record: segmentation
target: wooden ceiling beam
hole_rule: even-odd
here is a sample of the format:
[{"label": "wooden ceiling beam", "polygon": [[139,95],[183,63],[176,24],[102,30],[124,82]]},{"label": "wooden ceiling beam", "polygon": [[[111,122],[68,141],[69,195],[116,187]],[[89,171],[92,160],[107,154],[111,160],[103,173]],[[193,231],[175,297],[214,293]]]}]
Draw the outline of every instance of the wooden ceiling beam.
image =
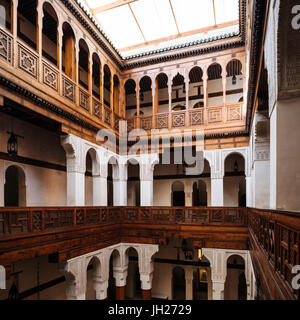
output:
[{"label": "wooden ceiling beam", "polygon": [[200,33],[205,33],[211,31],[229,27],[233,26],[238,25],[239,21],[235,19],[235,21],[228,22],[217,25],[207,27],[193,30],[189,31],[179,34],[177,34],[165,37],[151,41],[145,42],[135,45],[123,48],[118,49],[119,52],[124,52],[139,49],[145,47],[145,46],[156,45],[160,44],[160,43],[169,41],[177,39],[184,37],[191,36]]},{"label": "wooden ceiling beam", "polygon": [[137,1],[139,0],[117,0],[119,1],[112,2],[112,3],[97,7],[91,10],[92,15],[96,15],[103,12],[120,7]]}]

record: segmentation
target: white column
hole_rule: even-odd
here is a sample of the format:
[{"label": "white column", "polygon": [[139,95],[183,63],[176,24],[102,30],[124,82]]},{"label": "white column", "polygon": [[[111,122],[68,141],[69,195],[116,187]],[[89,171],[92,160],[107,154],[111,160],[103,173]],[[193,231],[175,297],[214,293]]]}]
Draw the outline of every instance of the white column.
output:
[{"label": "white column", "polygon": [[64,149],[66,153],[67,175],[67,206],[85,206],[85,161],[83,161],[85,155],[83,149],[83,140],[73,135],[69,134],[69,135],[61,137],[61,144]]},{"label": "white column", "polygon": [[113,169],[113,202],[114,206],[127,206],[127,176],[128,178],[127,169],[127,164],[119,164],[119,165],[118,169],[114,164]]},{"label": "white column", "polygon": [[93,286],[96,293],[96,300],[105,300],[107,297],[108,281],[109,283],[108,277],[104,279],[100,276],[94,276],[93,278],[94,286]]},{"label": "white column", "polygon": [[66,294],[67,300],[85,300],[86,296],[87,274],[87,270],[86,268],[84,256],[72,259],[59,265],[59,270],[65,275],[66,281]]},{"label": "white column", "polygon": [[278,124],[277,119],[277,106],[276,104],[270,116],[270,209],[276,209],[277,207],[277,148],[278,144],[277,133],[277,128]]},{"label": "white column", "polygon": [[215,300],[224,300],[224,295],[225,283],[227,272],[227,261],[225,257],[225,253],[226,251],[222,249],[213,249],[203,248],[202,251],[203,255],[210,261],[211,269],[212,292],[212,299]]},{"label": "white column", "polygon": [[193,206],[193,200],[192,202],[193,198],[192,200],[193,192],[193,187],[192,180],[188,180],[186,181],[185,182],[185,205],[186,207],[190,207]]},{"label": "white column", "polygon": [[152,284],[154,268],[154,263],[152,260],[153,255],[159,250],[159,246],[157,245],[139,245],[140,249],[138,258],[139,262],[139,268],[141,284],[141,289],[147,291],[152,289]]},{"label": "white column", "polygon": [[113,269],[113,276],[115,279],[115,283],[116,287],[125,287],[127,283],[128,268],[128,264],[127,266],[114,266]]},{"label": "white column", "polygon": [[93,176],[93,206],[107,206],[107,177],[103,177],[100,175],[96,175],[98,176]]},{"label": "white column", "polygon": [[84,206],[85,204],[85,174],[84,172],[80,172],[79,169],[74,169],[69,167],[68,160],[67,163],[67,206]]},{"label": "white column", "polygon": [[246,205],[247,207],[251,207],[253,206],[252,187],[252,177],[250,176],[246,176]]},{"label": "white column", "polygon": [[223,186],[223,177],[213,177],[212,175],[211,182],[211,206],[222,206],[224,205]]},{"label": "white column", "polygon": [[0,266],[0,290],[5,290],[6,288],[6,274],[5,267],[1,265]]},{"label": "white column", "polygon": [[140,205],[143,206],[153,206],[153,168],[148,164],[140,164],[140,198],[141,200]]},{"label": "white column", "polygon": [[224,300],[224,296],[225,280],[219,281],[213,281],[212,279],[212,291],[213,289],[212,296],[213,300]]},{"label": "white column", "polygon": [[186,290],[186,300],[193,300],[193,268],[191,267],[187,267],[185,268],[185,272]]}]

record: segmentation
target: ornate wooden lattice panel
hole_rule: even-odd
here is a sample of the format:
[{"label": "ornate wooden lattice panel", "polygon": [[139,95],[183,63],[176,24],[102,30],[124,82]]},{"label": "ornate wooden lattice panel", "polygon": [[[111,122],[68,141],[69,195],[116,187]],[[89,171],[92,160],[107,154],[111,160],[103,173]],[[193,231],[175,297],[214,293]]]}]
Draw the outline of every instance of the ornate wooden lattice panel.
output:
[{"label": "ornate wooden lattice panel", "polygon": [[75,102],[75,89],[76,87],[74,83],[70,80],[64,76],[62,78],[63,96],[72,101],[73,102]]},{"label": "ornate wooden lattice panel", "polygon": [[43,83],[58,92],[59,87],[58,86],[58,79],[59,75],[58,71],[45,62],[43,62]]},{"label": "ornate wooden lattice panel", "polygon": [[45,230],[54,229],[64,227],[69,227],[73,226],[73,211],[72,209],[68,210],[63,210],[57,209],[59,210],[45,210]]},{"label": "ornate wooden lattice panel", "polygon": [[38,56],[33,53],[22,45],[23,44],[18,43],[18,67],[33,77],[37,79],[38,77]]},{"label": "ornate wooden lattice panel", "polygon": [[168,113],[164,113],[166,114],[158,114],[156,117],[156,125],[157,129],[161,129],[168,128]]},{"label": "ornate wooden lattice panel", "polygon": [[177,127],[185,127],[185,122],[186,112],[182,112],[178,113],[172,113],[172,127],[176,128]]},{"label": "ornate wooden lattice panel", "polygon": [[222,111],[222,107],[219,107],[215,108],[208,108],[208,122],[210,123],[221,122],[223,120],[222,117],[223,116]]},{"label": "ornate wooden lattice panel", "polygon": [[1,29],[0,30],[0,57],[9,63],[12,64],[12,40],[14,39]]},{"label": "ornate wooden lattice panel", "polygon": [[107,124],[111,126],[112,124],[112,110],[109,108],[105,106],[104,107],[104,122]]},{"label": "ornate wooden lattice panel", "polygon": [[228,106],[227,111],[227,120],[229,121],[242,120],[242,106],[240,105],[236,106]]},{"label": "ornate wooden lattice panel", "polygon": [[86,111],[90,111],[90,99],[89,94],[80,88],[79,91],[79,106],[86,110]]},{"label": "ornate wooden lattice panel", "polygon": [[189,114],[190,120],[190,125],[193,126],[199,126],[204,124],[204,119],[203,110],[190,110]]},{"label": "ornate wooden lattice panel", "polygon": [[93,112],[94,116],[98,117],[96,118],[102,119],[102,107],[101,103],[97,100],[93,98]]},{"label": "ornate wooden lattice panel", "polygon": [[114,129],[117,131],[119,131],[119,123],[121,119],[118,115],[115,114],[114,117]]},{"label": "ornate wooden lattice panel", "polygon": [[140,119],[141,129],[147,130],[151,130],[152,128],[152,116],[144,116],[146,117],[141,117]]}]

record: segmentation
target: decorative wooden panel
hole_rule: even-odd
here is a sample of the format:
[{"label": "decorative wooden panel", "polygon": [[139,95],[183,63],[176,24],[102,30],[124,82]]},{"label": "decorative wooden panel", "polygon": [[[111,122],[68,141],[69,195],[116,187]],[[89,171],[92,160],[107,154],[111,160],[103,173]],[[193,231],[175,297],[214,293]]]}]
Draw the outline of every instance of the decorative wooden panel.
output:
[{"label": "decorative wooden panel", "polygon": [[222,117],[222,107],[219,107],[215,108],[208,108],[208,122],[210,123],[221,122],[223,120]]},{"label": "decorative wooden panel", "polygon": [[104,107],[104,122],[107,124],[111,126],[112,124],[112,111],[109,107],[105,106]]},{"label": "decorative wooden panel", "polygon": [[56,91],[58,91],[58,84],[59,72],[52,67],[50,65],[43,61],[43,83],[45,84]]},{"label": "decorative wooden panel", "polygon": [[190,110],[189,113],[190,121],[190,125],[193,126],[199,126],[204,124],[203,110]]},{"label": "decorative wooden panel", "polygon": [[119,131],[119,123],[121,119],[118,115],[114,114],[114,129],[117,131]]},{"label": "decorative wooden panel", "polygon": [[90,97],[88,93],[83,90],[84,89],[79,88],[79,106],[83,108],[84,109],[89,112],[90,110]]},{"label": "decorative wooden panel", "polygon": [[0,57],[9,63],[12,64],[12,42],[13,38],[7,34],[4,30],[0,29]]},{"label": "decorative wooden panel", "polygon": [[169,114],[167,113],[163,113],[165,114],[158,114],[156,117],[156,127],[157,129],[161,129],[168,128],[168,116]]},{"label": "decorative wooden panel", "polygon": [[63,96],[67,98],[73,102],[75,102],[76,98],[75,93],[75,89],[76,87],[74,83],[66,77],[64,76],[62,76],[62,82],[63,92]]},{"label": "decorative wooden panel", "polygon": [[141,117],[140,120],[141,129],[147,130],[151,130],[152,128],[152,116],[143,116],[145,117]]},{"label": "decorative wooden panel", "polygon": [[176,112],[172,113],[172,126],[173,128],[180,127],[185,127],[185,120],[186,112]]},{"label": "decorative wooden panel", "polygon": [[22,44],[18,43],[18,67],[33,77],[37,79],[38,77],[38,56],[36,55],[24,46]]},{"label": "decorative wooden panel", "polygon": [[97,118],[102,119],[102,107],[101,102],[97,100],[94,97],[93,99],[93,112],[94,116],[99,117]]},{"label": "decorative wooden panel", "polygon": [[232,106],[228,106],[227,109],[227,120],[229,121],[242,120],[242,106],[240,105],[236,105]]}]

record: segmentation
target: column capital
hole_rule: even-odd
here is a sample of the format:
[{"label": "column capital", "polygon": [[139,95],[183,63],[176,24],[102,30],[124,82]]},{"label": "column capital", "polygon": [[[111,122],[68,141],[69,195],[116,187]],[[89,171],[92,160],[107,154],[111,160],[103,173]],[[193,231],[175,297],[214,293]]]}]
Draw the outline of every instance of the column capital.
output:
[{"label": "column capital", "polygon": [[118,287],[122,287],[126,286],[127,282],[128,269],[128,265],[124,266],[117,266],[113,267],[113,275],[115,279],[116,286]]},{"label": "column capital", "polygon": [[66,279],[66,287],[67,285],[66,292],[67,300],[85,300],[86,289],[87,279],[87,273],[85,261],[84,256],[59,264],[59,269],[64,275]]}]

